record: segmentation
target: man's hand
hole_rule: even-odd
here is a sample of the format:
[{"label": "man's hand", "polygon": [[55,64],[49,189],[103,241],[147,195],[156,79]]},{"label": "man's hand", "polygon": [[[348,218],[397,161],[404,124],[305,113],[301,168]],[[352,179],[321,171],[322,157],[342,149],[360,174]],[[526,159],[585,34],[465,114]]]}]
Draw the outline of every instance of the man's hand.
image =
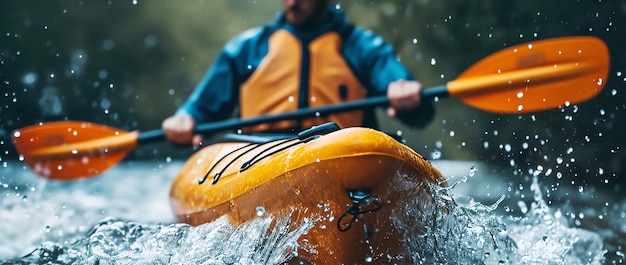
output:
[{"label": "man's hand", "polygon": [[416,107],[420,104],[421,97],[420,95],[422,88],[422,84],[417,81],[400,80],[395,82],[390,83],[387,90],[387,96],[390,102],[390,106],[387,110],[387,115],[392,118],[396,116],[399,111],[412,109]]},{"label": "man's hand", "polygon": [[177,145],[186,145],[191,144],[195,147],[201,146],[202,142],[202,136],[193,134],[195,127],[195,121],[192,116],[183,114],[178,114],[180,115],[175,115],[164,120],[162,124],[162,128],[167,139],[169,141]]}]

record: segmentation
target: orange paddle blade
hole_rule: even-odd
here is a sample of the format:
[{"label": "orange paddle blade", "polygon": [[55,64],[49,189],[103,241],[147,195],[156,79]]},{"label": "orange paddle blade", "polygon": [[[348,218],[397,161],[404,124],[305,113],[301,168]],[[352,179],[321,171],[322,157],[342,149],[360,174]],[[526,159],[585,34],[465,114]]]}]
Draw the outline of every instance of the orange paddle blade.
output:
[{"label": "orange paddle blade", "polygon": [[549,39],[537,41],[515,46],[502,50],[487,57],[478,62],[468,69],[453,81],[448,82],[447,87],[450,95],[459,99],[468,105],[488,111],[500,113],[516,113],[540,111],[560,106],[569,103],[573,104],[585,101],[595,96],[601,91],[607,80],[609,65],[609,52],[604,42],[596,37],[579,36]]},{"label": "orange paddle blade", "polygon": [[74,180],[80,177],[87,177],[99,174],[116,164],[124,158],[128,152],[136,148],[136,140],[139,132],[129,132],[101,125],[86,122],[68,121],[60,121],[40,124],[31,126],[14,131],[13,140],[17,150],[31,169],[37,174],[43,177],[54,180]]}]

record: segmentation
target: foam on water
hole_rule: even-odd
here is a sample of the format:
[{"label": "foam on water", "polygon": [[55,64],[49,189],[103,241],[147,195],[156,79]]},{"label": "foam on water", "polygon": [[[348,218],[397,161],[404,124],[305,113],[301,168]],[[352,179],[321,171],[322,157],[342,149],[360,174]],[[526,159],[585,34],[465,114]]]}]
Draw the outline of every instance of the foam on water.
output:
[{"label": "foam on water", "polygon": [[[289,224],[291,218],[264,215],[239,227],[234,227],[224,218],[196,227],[175,223],[170,212],[167,193],[171,179],[180,167],[179,162],[160,165],[153,163],[123,164],[97,178],[73,183],[44,182],[25,169],[12,169],[1,181],[3,213],[0,217],[0,259],[5,259],[7,264],[20,263],[88,264],[279,264],[297,255],[297,238],[315,225],[315,220],[307,219],[298,224]],[[489,205],[482,204],[469,197],[455,196],[453,190],[466,184],[459,183],[448,188],[432,187],[438,214],[424,214],[416,198],[409,198],[404,208],[393,217],[394,223],[407,232],[407,255],[417,264],[602,264],[605,251],[602,239],[598,234],[571,226],[563,219],[560,211],[549,208],[544,201],[536,177],[532,186],[535,197],[527,213],[521,217],[500,216],[496,212],[500,199]]]}]

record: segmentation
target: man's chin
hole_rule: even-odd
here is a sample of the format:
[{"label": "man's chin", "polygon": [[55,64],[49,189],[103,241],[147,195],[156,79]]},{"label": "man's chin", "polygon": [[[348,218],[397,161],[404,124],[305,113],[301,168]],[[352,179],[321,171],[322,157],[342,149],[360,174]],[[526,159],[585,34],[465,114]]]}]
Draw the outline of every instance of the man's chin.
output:
[{"label": "man's chin", "polygon": [[304,23],[305,19],[299,17],[286,15],[286,21],[290,24],[294,26],[296,26],[300,25]]}]

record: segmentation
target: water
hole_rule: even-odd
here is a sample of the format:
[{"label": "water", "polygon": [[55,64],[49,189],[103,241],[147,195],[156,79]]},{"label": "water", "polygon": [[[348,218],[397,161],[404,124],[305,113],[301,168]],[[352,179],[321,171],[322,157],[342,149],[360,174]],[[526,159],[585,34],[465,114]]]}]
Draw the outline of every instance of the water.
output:
[{"label": "water", "polygon": [[[296,255],[297,238],[314,225],[314,220],[305,220],[299,224],[288,224],[289,217],[276,217],[261,213],[258,218],[239,227],[233,227],[224,218],[196,227],[175,223],[169,207],[168,196],[170,182],[181,165],[179,161],[165,163],[149,162],[125,162],[96,178],[68,183],[48,182],[37,177],[19,162],[8,162],[0,179],[0,190],[2,210],[0,216],[0,258],[6,264],[241,264],[279,264]],[[545,200],[555,196],[555,192],[547,193],[542,185],[535,177],[531,183],[521,183],[528,202],[519,199],[519,192],[510,192],[510,184],[486,174],[484,167],[465,162],[433,161],[434,165],[448,177],[452,187],[434,191],[438,207],[448,212],[433,216],[421,216],[411,205],[411,200],[404,215],[394,221],[411,235],[407,243],[414,264],[602,264],[623,263],[623,236],[626,231],[625,219],[626,201],[599,207],[588,198],[582,198],[573,205],[552,206]],[[602,215],[606,229],[585,230],[586,223]],[[424,224],[427,234],[421,235],[416,231],[415,219]],[[271,221],[277,221],[279,225],[271,227]],[[561,192],[570,192],[564,187]],[[575,191],[572,196],[581,194]]]}]

